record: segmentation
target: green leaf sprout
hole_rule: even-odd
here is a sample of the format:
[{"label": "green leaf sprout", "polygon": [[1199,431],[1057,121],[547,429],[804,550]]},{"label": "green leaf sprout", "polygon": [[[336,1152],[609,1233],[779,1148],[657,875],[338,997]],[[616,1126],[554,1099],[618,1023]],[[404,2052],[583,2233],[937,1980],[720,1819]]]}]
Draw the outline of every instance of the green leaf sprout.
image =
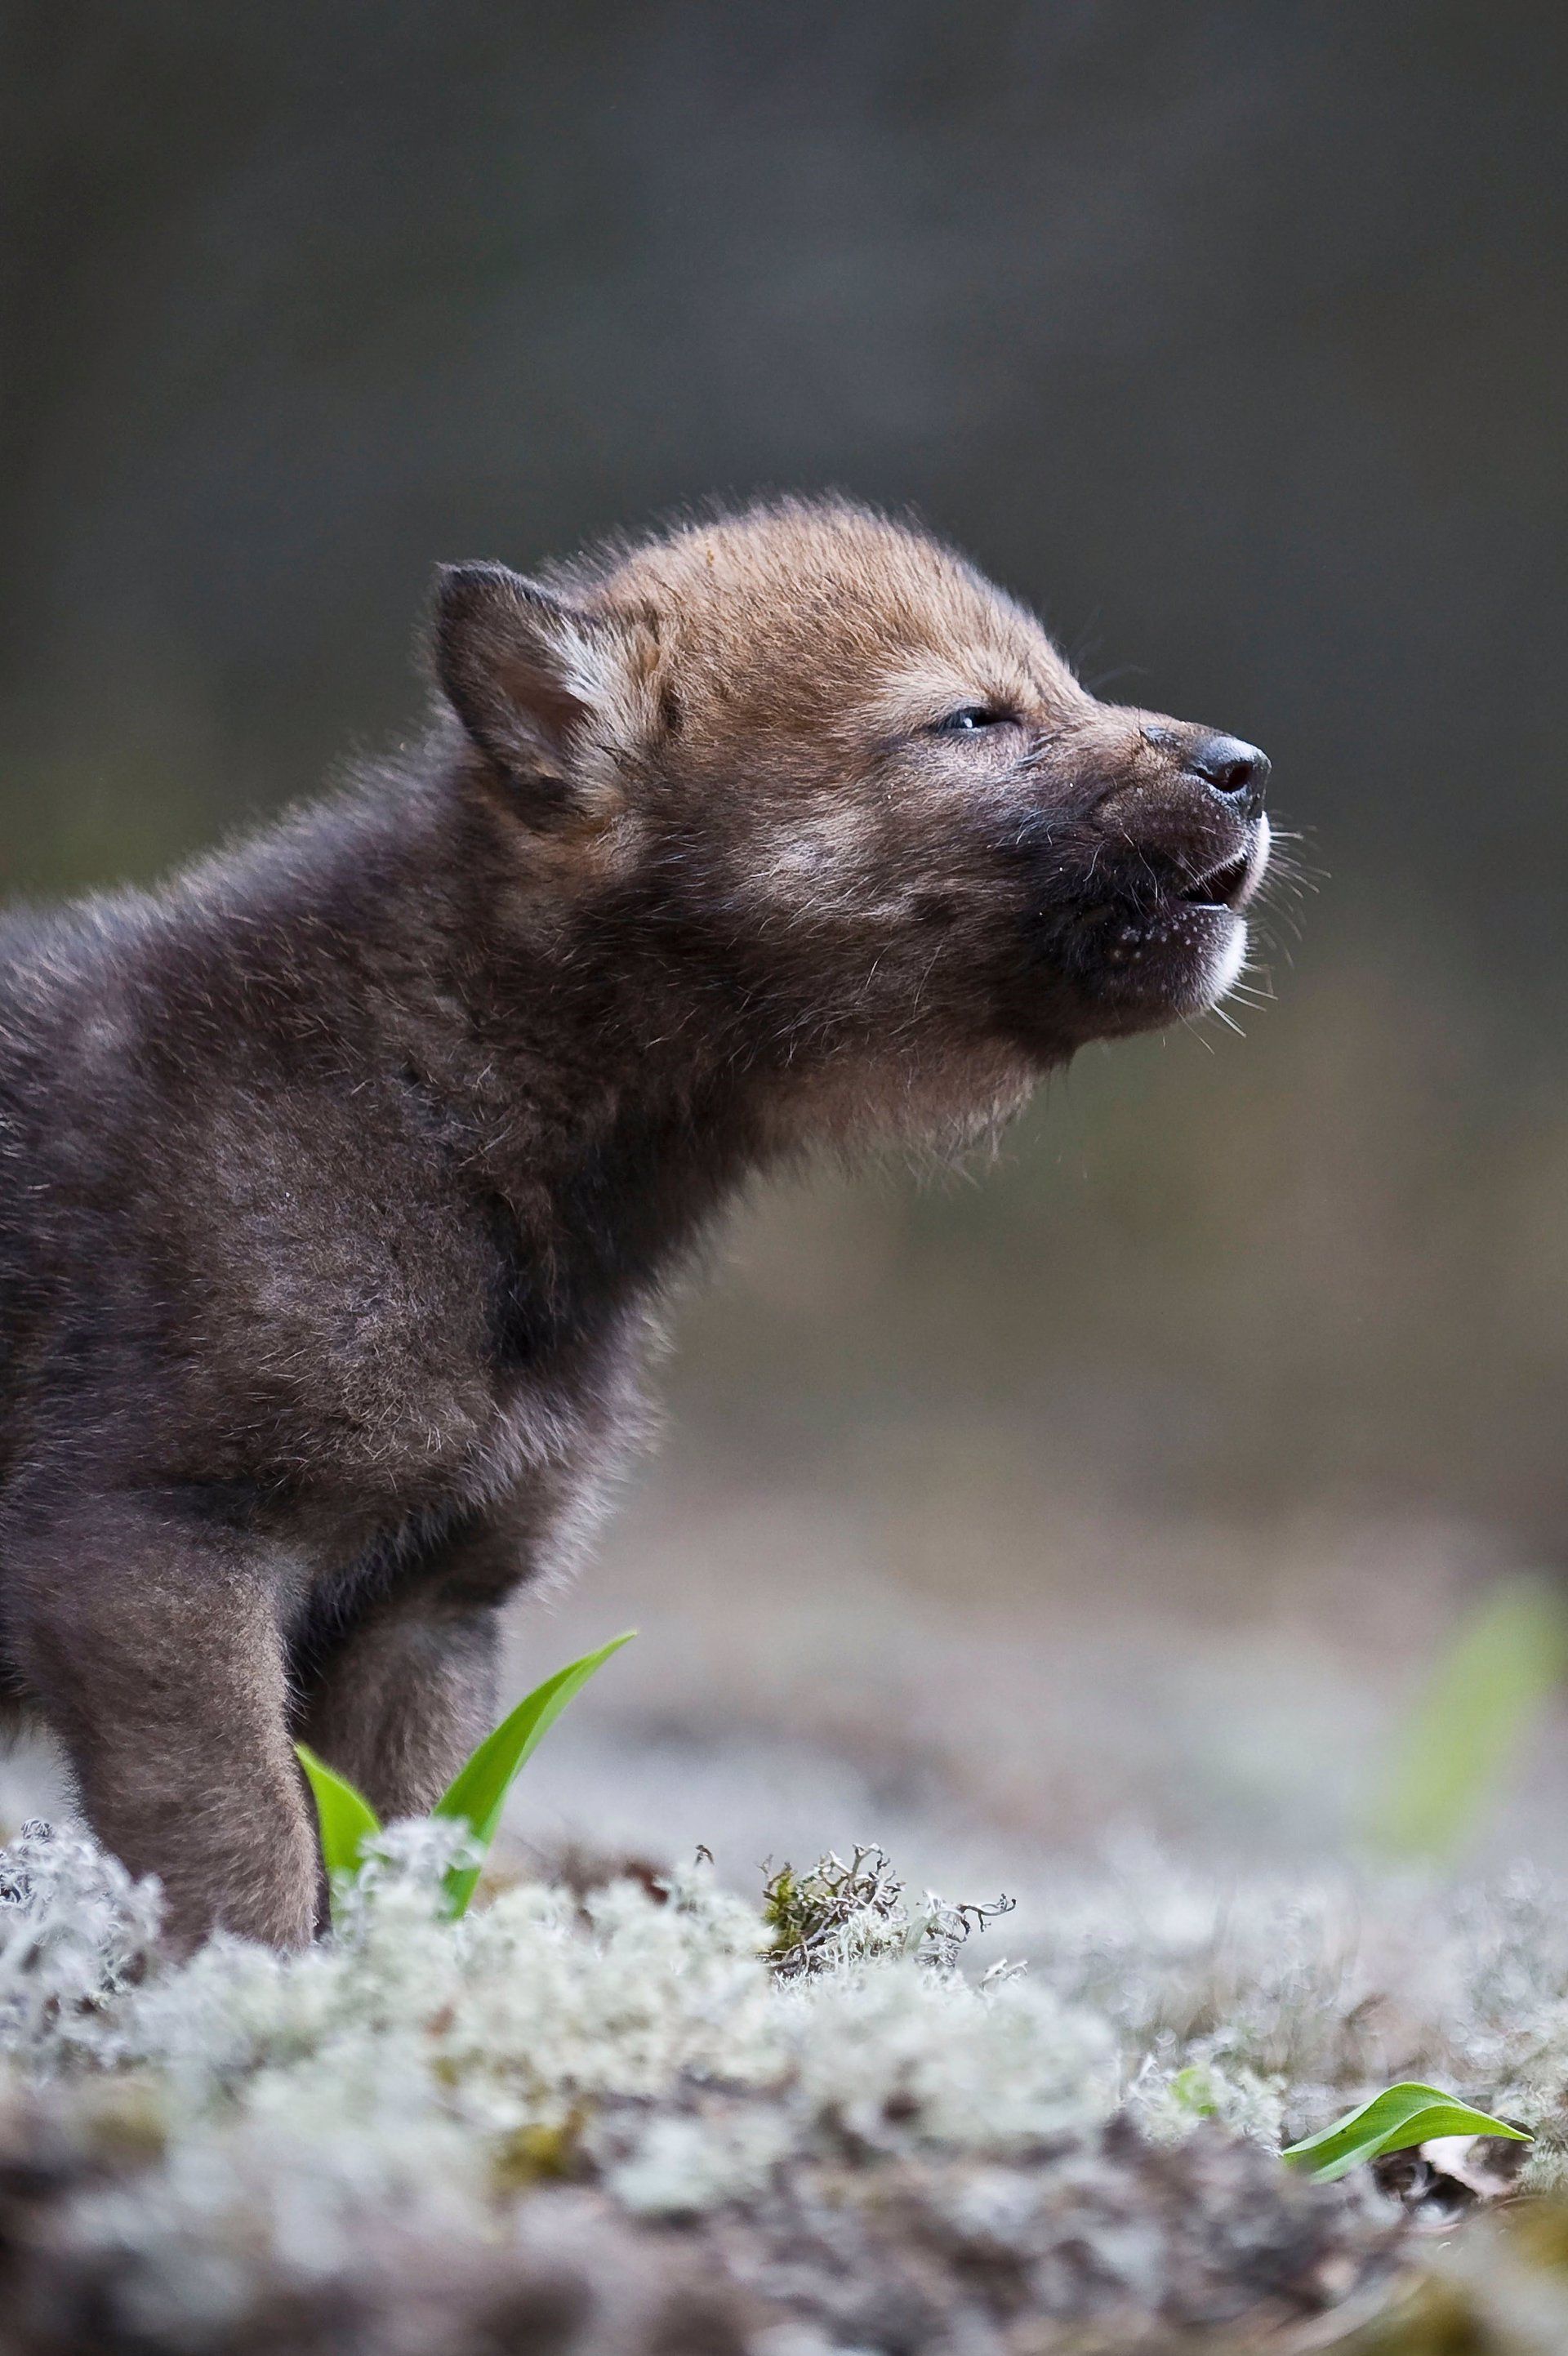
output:
[{"label": "green leaf sprout", "polygon": [[1315,2181],[1334,2181],[1356,2167],[1388,2153],[1407,2149],[1438,2136],[1484,2135],[1525,2141],[1532,2140],[1527,2133],[1464,2104],[1440,2089],[1407,2081],[1390,2087],[1319,2132],[1287,2147],[1282,2156],[1289,2164],[1307,2169]]},{"label": "green leaf sprout", "polygon": [[[630,1630],[553,1674],[521,1700],[479,1745],[431,1811],[433,1816],[466,1823],[470,1836],[471,1856],[449,1870],[443,1884],[443,1913],[454,1921],[467,1912],[512,1781],[558,1717],[595,1673],[637,1633]],[[301,1742],[294,1745],[315,1799],[324,1861],[334,1892],[360,1869],[366,1843],[381,1830],[380,1821],[365,1796]]]}]

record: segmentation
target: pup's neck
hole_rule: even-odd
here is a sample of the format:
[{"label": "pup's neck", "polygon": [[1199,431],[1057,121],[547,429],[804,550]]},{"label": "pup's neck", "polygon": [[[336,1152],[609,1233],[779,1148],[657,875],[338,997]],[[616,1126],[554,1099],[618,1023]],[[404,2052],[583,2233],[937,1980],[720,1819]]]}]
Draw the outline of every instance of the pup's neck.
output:
[{"label": "pup's neck", "polygon": [[519,841],[513,821],[448,771],[424,789],[415,855],[403,865],[399,891],[408,933],[424,928],[417,968],[431,1049],[421,1081],[451,1105],[469,1138],[467,1181],[491,1196],[513,1294],[509,1309],[521,1349],[530,1337],[562,1339],[650,1296],[680,1268],[736,1190],[788,1148],[783,1129],[768,1113],[779,1097],[778,1055],[767,1018],[703,939],[672,929],[664,913],[607,884],[575,893],[548,887],[553,848]]}]

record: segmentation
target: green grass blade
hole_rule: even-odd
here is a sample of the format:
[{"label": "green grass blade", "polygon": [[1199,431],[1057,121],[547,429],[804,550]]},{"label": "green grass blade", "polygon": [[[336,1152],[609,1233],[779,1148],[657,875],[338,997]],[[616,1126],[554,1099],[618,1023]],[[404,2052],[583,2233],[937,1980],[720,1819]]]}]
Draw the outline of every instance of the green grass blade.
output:
[{"label": "green grass blade", "polygon": [[629,1630],[596,1651],[563,1667],[527,1696],[479,1746],[433,1809],[433,1815],[466,1821],[481,1861],[452,1869],[444,1884],[446,1913],[455,1919],[466,1911],[478,1879],[482,1858],[496,1833],[510,1783],[552,1725],[593,1675],[637,1633]]},{"label": "green grass blade", "polygon": [[362,1860],[363,1843],[381,1830],[379,1820],[362,1794],[303,1743],[295,1743],[295,1751],[308,1781],[315,1802],[324,1860],[330,1885],[337,1876],[355,1873]]},{"label": "green grass blade", "polygon": [[1528,1575],[1503,1581],[1477,1606],[1436,1666],[1396,1736],[1391,1759],[1365,1821],[1370,1845],[1386,1856],[1407,1859],[1442,1858],[1454,1852],[1505,1782],[1510,1767],[1568,1671],[1568,1605],[1556,1587]]},{"label": "green grass blade", "polygon": [[1326,2127],[1288,2147],[1283,2155],[1287,2163],[1307,2169],[1316,2181],[1334,2181],[1355,2167],[1391,2152],[1407,2149],[1439,2136],[1475,2134],[1530,2141],[1526,2133],[1462,2104],[1438,2088],[1413,2082],[1405,2082],[1387,2089]]},{"label": "green grass blade", "polygon": [[1486,2134],[1529,2141],[1526,2135],[1466,2105],[1451,2102],[1432,2104],[1402,2119],[1397,2126],[1368,2135],[1346,2148],[1312,2165],[1310,2172],[1315,2181],[1330,2182],[1387,2153],[1411,2149],[1438,2137]]},{"label": "green grass blade", "polygon": [[1284,2156],[1294,2161],[1328,2158],[1359,2142],[1366,2132],[1381,2133],[1433,2103],[1452,2100],[1443,2090],[1417,2082],[1401,2082],[1367,2101],[1316,2134],[1290,2147]]}]

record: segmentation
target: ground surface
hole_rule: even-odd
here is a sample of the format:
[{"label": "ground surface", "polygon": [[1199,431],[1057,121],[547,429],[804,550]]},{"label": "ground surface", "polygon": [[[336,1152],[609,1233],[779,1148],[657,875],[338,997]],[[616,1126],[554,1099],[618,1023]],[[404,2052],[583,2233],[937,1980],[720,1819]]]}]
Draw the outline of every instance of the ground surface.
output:
[{"label": "ground surface", "polygon": [[[1058,1881],[1040,1908],[1026,1972],[1006,1965],[1007,1919],[981,1929],[893,1877],[876,1857],[841,1891],[808,1883],[779,1928],[699,1865],[663,1882],[598,1879],[579,1853],[570,1884],[515,1881],[456,1927],[433,1919],[434,1832],[397,1834],[333,1942],[291,1961],[221,1940],[178,1966],[158,1954],[156,1896],[66,1829],[26,1834],[8,1854],[0,1914],[0,2281],[7,2349],[151,2356],[250,2351],[730,2351],[818,2356],[829,2350],[1004,2351],[1325,2344],[1371,2316],[1411,2315],[1402,2346],[1520,2350],[1568,2342],[1517,2336],[1518,2284],[1568,2332],[1568,2284],[1487,2236],[1487,2150],[1319,2189],[1283,2167],[1277,2148],[1391,2076],[1426,2076],[1542,2130],[1521,2180],[1548,2200],[1511,2203],[1541,2233],[1564,2167],[1558,2143],[1568,2079],[1568,1905],[1535,1876],[1453,1890],[1288,1873],[1205,1880],[1148,1850]],[[1439,2343],[1425,2321],[1436,2298],[1491,2316],[1490,2336]]]},{"label": "ground surface", "polygon": [[[1336,2345],[1512,2355],[1568,2347],[1568,2241],[1554,2201],[1568,2068],[1568,1739],[1551,1715],[1461,1864],[1424,1881],[1363,1859],[1356,1837],[1400,1711],[1489,1565],[1466,1531],[1375,1526],[1238,1531],[1081,1515],[977,1460],[975,1493],[1013,1499],[1009,1525],[962,1507],[949,1438],[934,1493],[916,1455],[818,1497],[746,1466],[723,1488],[672,1450],[576,1590],[521,1620],[515,1687],[631,1622],[644,1630],[566,1717],[520,1783],[502,1862],[516,1885],[459,1932],[431,1925],[416,1873],[392,1871],[338,1945],[292,1965],[220,1945],[177,1971],[156,1956],[154,1905],[67,1835],[23,1847],[1,1914],[0,2347],[109,2356],[664,2351],[822,2356],[824,2350],[1008,2351]],[[1541,2127],[1522,2202],[1427,2164],[1318,2190],[1280,2167],[1279,2145],[1408,2074]],[[909,1887],[782,1980],[764,1960],[763,1866],[881,1840]],[[956,1900],[1019,1901],[947,1963],[926,1884]],[[0,1805],[64,1824],[58,1783],[41,1754],[12,1762]]]}]

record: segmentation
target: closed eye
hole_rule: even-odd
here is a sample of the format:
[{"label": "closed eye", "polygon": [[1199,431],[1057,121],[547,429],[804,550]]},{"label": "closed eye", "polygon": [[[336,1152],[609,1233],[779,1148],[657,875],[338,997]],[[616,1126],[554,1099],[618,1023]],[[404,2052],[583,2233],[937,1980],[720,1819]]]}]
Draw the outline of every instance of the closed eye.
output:
[{"label": "closed eye", "polygon": [[931,725],[929,733],[940,735],[964,734],[1010,723],[1015,718],[1011,712],[989,706],[976,704],[960,708]]}]

